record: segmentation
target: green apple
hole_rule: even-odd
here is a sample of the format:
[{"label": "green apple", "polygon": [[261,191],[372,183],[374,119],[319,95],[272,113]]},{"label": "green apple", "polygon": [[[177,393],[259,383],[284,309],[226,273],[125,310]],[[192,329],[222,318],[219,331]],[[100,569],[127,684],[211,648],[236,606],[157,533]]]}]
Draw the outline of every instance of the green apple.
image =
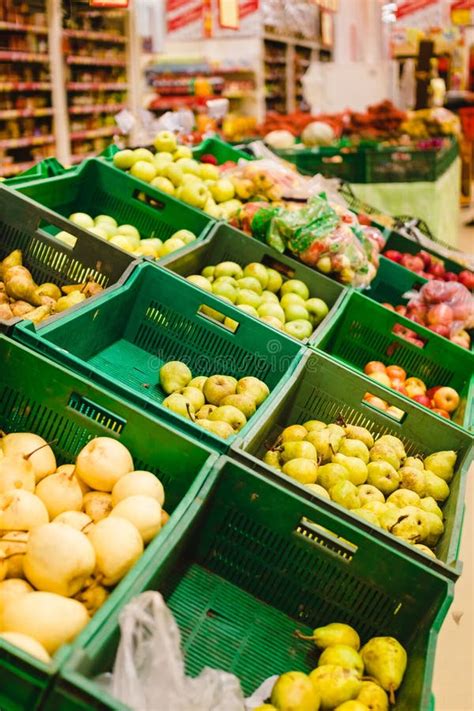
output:
[{"label": "green apple", "polygon": [[221,215],[220,216],[220,211],[217,205],[212,197],[209,197],[204,206],[203,210],[212,217],[216,219],[220,219]]},{"label": "green apple", "polygon": [[256,318],[259,318],[258,313],[255,307],[254,307],[249,304],[237,304],[237,308],[247,314]]},{"label": "green apple", "polygon": [[270,291],[266,290],[265,289],[262,293],[262,302],[267,303],[274,303],[279,304],[279,300],[276,294]]},{"label": "green apple", "polygon": [[266,289],[268,284],[269,279],[268,272],[265,266],[257,262],[253,262],[245,266],[244,271],[244,277],[249,277],[257,279],[260,282],[262,289]]},{"label": "green apple", "polygon": [[201,275],[191,275],[185,278],[187,281],[204,290],[208,292],[212,292],[212,287],[210,282],[206,278]]},{"label": "green apple", "polygon": [[332,270],[332,265],[331,258],[328,256],[324,256],[319,259],[316,265],[316,268],[324,274],[329,274]]},{"label": "green apple", "polygon": [[238,292],[236,288],[231,285],[227,283],[219,283],[215,280],[212,285],[212,292],[217,296],[227,297],[232,303],[236,302]]},{"label": "green apple", "polygon": [[302,340],[310,337],[313,331],[313,327],[309,320],[302,319],[297,319],[288,322],[284,324],[284,330],[291,336],[299,340]]},{"label": "green apple", "polygon": [[94,220],[96,226],[101,226],[105,223],[115,228],[117,228],[118,224],[116,220],[112,217],[108,215],[102,215],[102,214],[95,217]]},{"label": "green apple", "polygon": [[167,163],[161,171],[161,174],[172,182],[175,187],[181,186],[183,181],[183,172],[179,166],[174,163]]},{"label": "green apple", "polygon": [[81,212],[72,213],[69,217],[69,220],[75,224],[86,229],[89,229],[95,226],[94,220],[91,216],[86,213]]},{"label": "green apple", "polygon": [[300,296],[303,300],[307,300],[309,297],[309,290],[305,283],[300,280],[294,279],[290,279],[283,284],[281,288],[281,296],[290,293],[294,293]]},{"label": "green apple", "polygon": [[264,302],[257,309],[258,313],[261,318],[268,317],[272,317],[278,319],[281,323],[285,323],[285,314],[283,310],[279,304],[274,303]]},{"label": "green apple", "polygon": [[118,226],[115,226],[110,223],[106,222],[101,222],[96,225],[96,226],[101,228],[100,229],[104,232],[105,232],[107,236],[106,238],[109,240],[114,236],[117,234]]},{"label": "green apple", "polygon": [[223,218],[229,220],[238,213],[242,206],[242,202],[236,199],[232,199],[221,203],[219,205],[220,210]]},{"label": "green apple", "polygon": [[156,165],[173,161],[173,157],[171,153],[169,152],[164,152],[166,151],[158,153],[154,155],[154,161]]},{"label": "green apple", "polygon": [[163,151],[172,153],[176,150],[177,146],[177,142],[175,134],[170,131],[160,131],[154,139],[153,144],[157,152],[161,152]]},{"label": "green apple", "polygon": [[118,227],[116,233],[118,235],[125,235],[130,237],[134,239],[137,245],[140,240],[140,234],[137,228],[132,225],[128,224],[123,224]]},{"label": "green apple", "polygon": [[239,264],[236,263],[236,262],[227,261],[217,264],[214,268],[213,275],[216,279],[220,277],[227,276],[239,279],[243,277],[243,271]]},{"label": "green apple", "polygon": [[200,166],[198,162],[191,158],[179,158],[175,164],[180,167],[183,173],[192,173],[199,177],[200,171]]},{"label": "green apple", "polygon": [[236,305],[245,304],[252,306],[257,309],[261,302],[261,296],[254,291],[247,289],[239,289],[237,296]]},{"label": "green apple", "polygon": [[155,258],[158,258],[159,251],[163,243],[159,238],[148,238],[141,240],[136,250],[143,256],[147,256]]},{"label": "green apple", "polygon": [[214,185],[210,186],[211,193],[213,197],[217,203],[222,203],[230,200],[234,198],[235,193],[235,189],[233,183],[229,179],[225,178],[221,178],[214,183]]},{"label": "green apple", "polygon": [[220,276],[216,278],[214,278],[214,283],[218,284],[223,283],[230,284],[234,287],[238,286],[237,285],[237,280],[230,276]]},{"label": "green apple", "polygon": [[261,284],[257,278],[251,277],[244,277],[237,280],[237,287],[240,289],[248,289],[254,291],[260,295],[262,292],[262,288]]},{"label": "green apple", "polygon": [[270,315],[265,315],[267,316],[259,316],[260,320],[265,323],[267,323],[273,327],[282,330],[284,325],[282,321],[274,316]]},{"label": "green apple", "polygon": [[144,148],[138,148],[133,151],[133,156],[134,158],[133,163],[140,161],[150,162],[153,163],[154,161],[154,157],[153,153],[149,150]]},{"label": "green apple", "polygon": [[296,294],[292,293],[289,293],[282,296],[280,300],[280,304],[284,309],[291,304],[295,303],[305,307],[305,300]]},{"label": "green apple", "polygon": [[163,176],[157,176],[152,180],[150,184],[154,187],[163,192],[170,195],[174,195],[175,191],[175,188],[172,182],[167,178]]},{"label": "green apple", "polygon": [[267,268],[268,278],[267,289],[272,292],[275,293],[279,291],[282,285],[283,281],[282,276],[275,270],[271,268]]},{"label": "green apple", "polygon": [[309,321],[309,313],[305,307],[297,303],[292,303],[285,307],[284,308],[285,316],[287,321],[301,320],[301,319]]},{"label": "green apple", "polygon": [[196,239],[196,237],[194,233],[187,229],[181,229],[177,231],[171,236],[181,239],[185,244],[188,244]]},{"label": "green apple", "polygon": [[162,245],[159,252],[159,257],[161,258],[167,255],[180,249],[185,246],[184,242],[178,238],[172,237],[165,241]]},{"label": "green apple", "polygon": [[208,279],[208,280],[216,278],[215,277],[215,267],[213,266],[207,266],[201,270],[201,275]]},{"label": "green apple", "polygon": [[95,227],[88,228],[88,231],[102,239],[108,240],[108,233],[99,226],[93,226]]},{"label": "green apple", "polygon": [[77,241],[77,238],[71,234],[65,231],[59,231],[55,236],[56,239],[70,247],[74,247]]},{"label": "green apple", "polygon": [[133,164],[130,172],[134,177],[143,181],[149,183],[156,177],[157,173],[156,169],[153,163],[146,161],[140,160]]},{"label": "green apple", "polygon": [[199,175],[203,180],[216,181],[219,179],[220,172],[217,166],[212,164],[202,163],[200,166]]},{"label": "green apple", "polygon": [[128,252],[134,252],[137,245],[135,241],[130,236],[124,235],[115,235],[110,239],[110,243]]},{"label": "green apple", "polygon": [[204,207],[209,194],[207,188],[202,184],[189,183],[181,186],[180,199],[186,203],[194,207],[200,208]]},{"label": "green apple", "polygon": [[200,177],[192,173],[184,173],[183,176],[183,184],[191,183],[191,182],[205,185],[204,181],[202,181]]},{"label": "green apple", "polygon": [[123,170],[129,170],[135,161],[134,153],[135,152],[129,149],[125,149],[116,153],[113,157],[113,163],[116,168]]},{"label": "green apple", "polygon": [[177,161],[182,158],[192,158],[192,150],[188,147],[189,146],[179,145],[173,154],[173,161]]},{"label": "green apple", "polygon": [[308,299],[305,303],[306,308],[314,325],[319,324],[325,317],[328,313],[329,310],[327,305],[322,299],[313,297],[313,298]]}]

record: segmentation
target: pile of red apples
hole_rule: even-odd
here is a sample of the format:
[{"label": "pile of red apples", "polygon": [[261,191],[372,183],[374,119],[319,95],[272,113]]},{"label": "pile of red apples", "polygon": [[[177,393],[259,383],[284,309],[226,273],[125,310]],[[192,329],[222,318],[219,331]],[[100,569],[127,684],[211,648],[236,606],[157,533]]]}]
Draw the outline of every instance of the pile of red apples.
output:
[{"label": "pile of red apples", "polygon": [[474,288],[474,272],[468,270],[464,270],[458,273],[446,270],[444,262],[441,258],[432,255],[424,250],[420,250],[417,254],[403,253],[397,250],[389,249],[382,254],[387,258],[399,264],[429,280],[435,279],[445,281],[452,281],[461,283],[467,288],[472,291]]}]

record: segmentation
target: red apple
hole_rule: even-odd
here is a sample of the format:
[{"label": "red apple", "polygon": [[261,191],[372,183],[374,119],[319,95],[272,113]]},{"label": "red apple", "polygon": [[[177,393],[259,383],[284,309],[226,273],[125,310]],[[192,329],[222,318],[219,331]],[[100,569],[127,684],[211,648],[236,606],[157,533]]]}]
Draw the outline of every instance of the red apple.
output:
[{"label": "red apple", "polygon": [[465,286],[465,287],[471,291],[474,290],[474,272],[468,270],[464,270],[459,273],[458,278],[459,282]]},{"label": "red apple", "polygon": [[407,312],[407,306],[403,305],[399,305],[395,307],[395,311],[400,314],[404,316],[406,316]]},{"label": "red apple", "polygon": [[448,338],[450,333],[450,329],[449,326],[448,326],[440,324],[436,325],[428,326],[429,329],[438,334],[444,337]]},{"label": "red apple", "polygon": [[426,392],[426,386],[424,382],[420,379],[415,377],[409,377],[405,382],[405,387],[409,397],[413,398],[417,395],[424,395]]},{"label": "red apple", "polygon": [[384,364],[382,362],[376,361],[370,361],[365,365],[364,369],[364,373],[368,375],[372,373],[378,372],[385,373],[386,368]]},{"label": "red apple", "polygon": [[387,402],[378,397],[373,395],[370,393],[365,393],[363,400],[371,404],[372,406],[385,411],[389,408]]},{"label": "red apple", "polygon": [[411,342],[418,347],[423,348],[425,345],[425,343],[422,339],[418,338],[414,338]]},{"label": "red apple", "polygon": [[357,217],[358,217],[358,220],[361,225],[369,226],[372,224],[370,218],[367,214],[363,213],[359,213]]},{"label": "red apple", "polygon": [[453,310],[446,304],[442,303],[430,308],[427,314],[427,320],[430,325],[439,325],[439,324],[448,326],[452,323],[453,319]]},{"label": "red apple", "polygon": [[469,350],[470,348],[470,340],[463,337],[458,334],[451,336],[450,340],[451,342],[456,344]]},{"label": "red apple", "polygon": [[399,366],[395,365],[389,365],[386,369],[386,373],[391,380],[398,380],[405,381],[407,375],[405,370]]},{"label": "red apple", "polygon": [[438,389],[433,396],[433,401],[436,408],[442,409],[449,413],[453,412],[458,407],[460,399],[459,395],[455,389],[446,386]]},{"label": "red apple", "polygon": [[450,415],[449,414],[446,410],[437,408],[433,408],[432,411],[432,412],[437,414],[448,419],[450,419]]},{"label": "red apple", "polygon": [[431,399],[425,394],[421,395],[415,395],[412,399],[419,403],[420,404],[430,409],[431,409]]},{"label": "red apple", "polygon": [[420,251],[417,256],[418,256],[423,260],[425,269],[429,268],[432,262],[432,255],[427,252],[424,250],[420,250]]},{"label": "red apple", "polygon": [[386,412],[398,420],[400,420],[404,417],[405,413],[404,411],[399,408],[395,406],[392,405],[387,408]]},{"label": "red apple", "polygon": [[403,257],[402,253],[397,250],[386,250],[388,251],[384,252],[384,256],[388,259],[395,262],[400,263]]},{"label": "red apple", "polygon": [[456,273],[447,271],[449,272],[447,272],[444,273],[443,277],[445,281],[450,281],[457,282],[458,280],[458,276]]},{"label": "red apple", "polygon": [[391,387],[395,390],[406,396],[408,396],[408,394],[405,387],[405,383],[403,380],[397,379],[392,379],[391,382]]},{"label": "red apple", "polygon": [[422,296],[424,301],[428,304],[435,304],[443,302],[446,298],[446,291],[445,282],[438,280],[434,279],[427,284],[422,287]]},{"label": "red apple", "polygon": [[445,269],[443,264],[439,262],[433,262],[429,268],[428,273],[432,275],[436,278],[442,278],[445,272]]},{"label": "red apple", "polygon": [[217,160],[215,156],[211,154],[203,154],[200,159],[200,162],[210,164],[217,165]]},{"label": "red apple", "polygon": [[389,303],[385,302],[382,302],[381,305],[390,310],[395,311],[395,310],[394,306]]},{"label": "red apple", "polygon": [[463,323],[467,323],[471,322],[474,311],[474,300],[463,300],[453,303],[452,307],[453,315],[453,320],[458,321]]},{"label": "red apple", "polygon": [[416,273],[422,272],[424,268],[424,262],[420,257],[408,254],[403,254],[401,260],[401,264],[405,267]]},{"label": "red apple", "polygon": [[432,274],[428,272],[421,272],[420,275],[424,278],[428,280],[432,280],[436,277]]},{"label": "red apple", "polygon": [[417,302],[410,303],[407,308],[407,317],[410,318],[414,315],[417,316],[423,323],[426,317],[427,309],[427,305],[420,301],[415,301]]},{"label": "red apple", "polygon": [[434,386],[426,391],[426,395],[432,400],[436,391],[440,389],[443,386]]}]

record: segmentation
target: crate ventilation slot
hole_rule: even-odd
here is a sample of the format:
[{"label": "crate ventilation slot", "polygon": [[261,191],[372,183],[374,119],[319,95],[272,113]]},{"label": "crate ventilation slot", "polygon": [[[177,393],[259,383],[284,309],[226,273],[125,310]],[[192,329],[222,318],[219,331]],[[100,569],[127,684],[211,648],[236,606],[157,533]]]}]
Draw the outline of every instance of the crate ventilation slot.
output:
[{"label": "crate ventilation slot", "polygon": [[67,406],[78,412],[82,415],[94,421],[110,430],[116,434],[121,434],[126,424],[126,420],[117,416],[117,415],[106,409],[98,406],[93,402],[82,396],[76,393],[72,393]]},{"label": "crate ventilation slot", "polygon": [[333,552],[349,564],[357,551],[357,546],[342,538],[336,535],[327,529],[303,517],[294,531],[297,535],[307,540],[320,547]]}]

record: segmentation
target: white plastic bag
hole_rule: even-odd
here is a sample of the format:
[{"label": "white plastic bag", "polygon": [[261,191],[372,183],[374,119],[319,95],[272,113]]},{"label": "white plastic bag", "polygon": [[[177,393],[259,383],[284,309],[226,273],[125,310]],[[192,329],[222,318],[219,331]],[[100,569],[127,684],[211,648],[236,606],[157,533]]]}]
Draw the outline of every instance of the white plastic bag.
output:
[{"label": "white plastic bag", "polygon": [[206,667],[196,679],[186,677],[180,643],[180,633],[173,616],[159,593],[148,591],[134,598],[122,611],[119,618],[121,637],[112,674],[98,680],[102,684],[107,683],[107,691],[136,711],[156,711],[158,705],[161,711],[244,711],[245,707],[239,681],[234,675]]}]

